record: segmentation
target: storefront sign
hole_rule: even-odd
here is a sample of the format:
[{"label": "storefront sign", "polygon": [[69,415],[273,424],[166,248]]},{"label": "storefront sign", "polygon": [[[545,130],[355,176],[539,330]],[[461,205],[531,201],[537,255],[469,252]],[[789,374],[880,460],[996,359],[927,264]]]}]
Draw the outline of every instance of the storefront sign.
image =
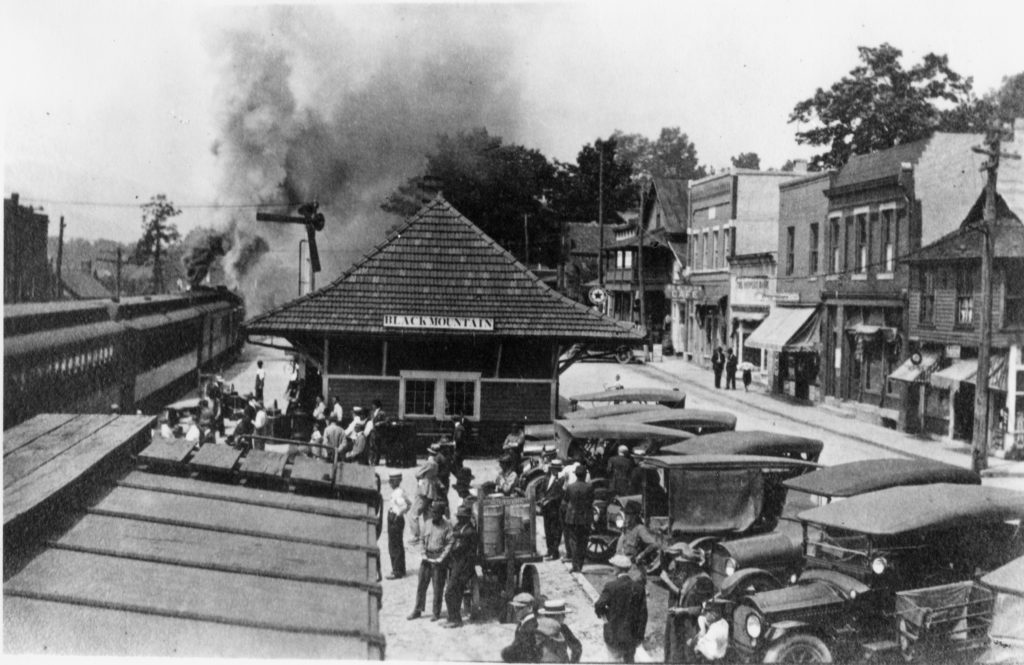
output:
[{"label": "storefront sign", "polygon": [[704,296],[703,286],[699,286],[678,284],[670,284],[665,286],[665,294],[667,298],[674,301],[697,300],[702,300]]},{"label": "storefront sign", "polygon": [[494,327],[494,318],[471,318],[444,316],[402,315],[384,315],[383,327],[427,329],[443,329],[493,331]]}]

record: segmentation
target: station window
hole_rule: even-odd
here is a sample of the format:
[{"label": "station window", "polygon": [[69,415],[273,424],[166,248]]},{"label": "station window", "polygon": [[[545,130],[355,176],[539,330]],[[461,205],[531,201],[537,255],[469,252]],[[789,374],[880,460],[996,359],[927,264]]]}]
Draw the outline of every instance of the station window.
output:
[{"label": "station window", "polygon": [[434,416],[434,397],[436,386],[436,382],[431,380],[407,380],[405,383],[405,415]]},{"label": "station window", "polygon": [[446,419],[460,413],[471,419],[479,418],[480,381],[480,373],[454,372],[440,374],[422,371],[403,371],[402,376],[402,391],[400,399],[400,417]]},{"label": "station window", "polygon": [[476,383],[471,381],[445,381],[445,394],[444,415],[449,417],[459,414],[471,414],[475,413],[475,401]]}]

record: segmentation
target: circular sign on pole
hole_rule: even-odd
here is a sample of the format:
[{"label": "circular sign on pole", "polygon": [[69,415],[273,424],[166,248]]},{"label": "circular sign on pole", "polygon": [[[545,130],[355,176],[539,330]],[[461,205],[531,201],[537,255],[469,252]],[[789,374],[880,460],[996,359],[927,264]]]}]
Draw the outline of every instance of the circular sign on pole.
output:
[{"label": "circular sign on pole", "polygon": [[910,359],[913,365],[917,366],[921,364],[922,360],[922,355],[918,352],[916,352],[911,355]]},{"label": "circular sign on pole", "polygon": [[589,292],[589,298],[592,304],[597,305],[603,304],[607,299],[607,292],[602,288],[598,286],[592,288]]}]

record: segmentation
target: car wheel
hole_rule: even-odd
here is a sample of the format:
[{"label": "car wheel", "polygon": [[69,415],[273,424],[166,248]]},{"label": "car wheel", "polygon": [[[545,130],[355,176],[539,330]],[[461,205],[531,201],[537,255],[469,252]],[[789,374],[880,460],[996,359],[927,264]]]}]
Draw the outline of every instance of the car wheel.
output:
[{"label": "car wheel", "polygon": [[786,637],[766,651],[764,663],[832,663],[833,659],[831,652],[826,644],[820,639],[813,635],[797,633]]},{"label": "car wheel", "polygon": [[615,358],[618,363],[623,364],[627,364],[632,361],[633,357],[632,349],[624,345],[616,348],[615,351]]},{"label": "car wheel", "polygon": [[590,536],[587,542],[587,559],[593,561],[600,563],[607,563],[615,553],[618,538],[607,539],[602,537]]},{"label": "car wheel", "polygon": [[535,566],[531,564],[527,564],[523,566],[520,576],[520,591],[531,594],[536,599],[541,599],[541,593],[540,576]]}]

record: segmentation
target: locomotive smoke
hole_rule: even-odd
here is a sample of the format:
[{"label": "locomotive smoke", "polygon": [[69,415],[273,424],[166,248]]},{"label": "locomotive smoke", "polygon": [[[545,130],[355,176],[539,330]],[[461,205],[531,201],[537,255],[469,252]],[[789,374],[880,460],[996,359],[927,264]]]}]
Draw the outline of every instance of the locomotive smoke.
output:
[{"label": "locomotive smoke", "polygon": [[[316,276],[319,287],[325,285],[386,236],[385,231],[399,220],[378,207],[395,187],[421,172],[438,135],[485,127],[492,133],[515,139],[520,90],[511,69],[511,53],[503,46],[501,6],[481,16],[474,26],[454,19],[459,6],[417,5],[332,8],[322,7],[260,7],[253,25],[221,34],[222,118],[220,136],[213,147],[222,168],[221,192],[226,200],[288,205],[264,210],[295,215],[296,205],[317,198],[328,223],[316,237],[324,270]],[[244,292],[250,316],[296,298],[298,246],[305,233],[303,226],[257,222],[252,208],[234,213],[226,226],[228,283]]]}]

